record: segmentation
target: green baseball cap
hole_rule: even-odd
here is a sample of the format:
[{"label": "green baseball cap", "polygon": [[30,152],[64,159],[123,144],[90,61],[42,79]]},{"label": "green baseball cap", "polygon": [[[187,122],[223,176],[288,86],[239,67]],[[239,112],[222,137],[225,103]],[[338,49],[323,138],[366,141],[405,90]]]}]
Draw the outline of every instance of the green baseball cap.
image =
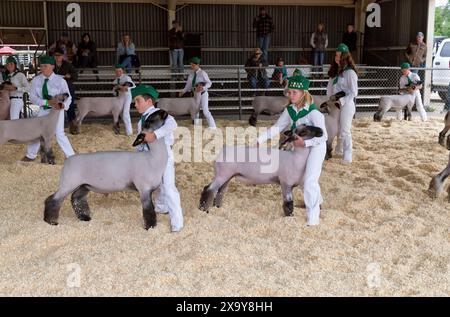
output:
[{"label": "green baseball cap", "polygon": [[53,56],[44,55],[39,58],[39,61],[41,65],[44,64],[48,64],[55,65],[55,60]]},{"label": "green baseball cap", "polygon": [[339,44],[336,50],[338,52],[344,53],[348,53],[349,51],[349,49],[347,45],[343,43]]},{"label": "green baseball cap", "polygon": [[131,90],[132,98],[134,98],[137,96],[146,94],[150,96],[154,99],[158,99],[159,94],[157,90],[153,87],[149,85],[139,85]]},{"label": "green baseball cap", "polygon": [[292,76],[294,77],[290,77],[288,81],[288,88],[291,89],[305,90],[306,91],[308,90],[310,85],[310,81],[306,78],[303,76]]},{"label": "green baseball cap", "polygon": [[13,63],[17,64],[17,61],[15,57],[14,56],[10,56],[6,59],[6,63]]},{"label": "green baseball cap", "polygon": [[410,69],[411,65],[409,63],[405,62],[400,65],[401,69]]},{"label": "green baseball cap", "polygon": [[192,57],[190,61],[190,63],[197,64],[197,65],[200,64],[201,60],[199,57]]},{"label": "green baseball cap", "polygon": [[123,64],[118,63],[116,64],[115,65],[115,69],[124,69],[124,68]]}]

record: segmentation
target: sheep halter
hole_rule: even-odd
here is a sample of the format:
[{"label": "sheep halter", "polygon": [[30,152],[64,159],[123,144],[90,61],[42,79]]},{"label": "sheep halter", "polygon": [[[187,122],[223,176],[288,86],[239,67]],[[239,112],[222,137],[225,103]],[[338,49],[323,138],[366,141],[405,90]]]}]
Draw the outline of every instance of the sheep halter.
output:
[{"label": "sheep halter", "polygon": [[288,113],[290,117],[293,122],[291,129],[297,128],[296,127],[296,122],[300,119],[304,117],[314,110],[317,110],[317,108],[314,103],[310,105],[307,111],[305,108],[302,109],[297,113],[294,108],[294,105],[290,105],[287,109]]}]

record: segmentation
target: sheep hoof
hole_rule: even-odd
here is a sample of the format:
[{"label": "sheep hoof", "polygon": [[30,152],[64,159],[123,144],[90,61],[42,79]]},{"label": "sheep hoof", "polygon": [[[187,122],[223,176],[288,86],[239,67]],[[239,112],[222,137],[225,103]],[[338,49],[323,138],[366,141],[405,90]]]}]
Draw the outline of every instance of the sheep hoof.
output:
[{"label": "sheep hoof", "polygon": [[145,230],[154,229],[156,227],[156,223],[152,225],[147,225],[145,226]]},{"label": "sheep hoof", "polygon": [[54,220],[49,220],[45,219],[43,220],[49,224],[49,225],[56,226],[58,225],[58,221]]},{"label": "sheep hoof", "polygon": [[78,219],[81,221],[91,221],[91,217],[88,215],[87,215],[82,214],[78,216]]},{"label": "sheep hoof", "polygon": [[434,199],[438,198],[439,194],[439,189],[441,185],[436,177],[434,177],[430,182],[429,187],[427,192],[428,192],[429,197]]},{"label": "sheep hoof", "polygon": [[285,201],[283,205],[283,209],[286,217],[288,217],[293,216],[294,206],[294,205],[293,201]]}]

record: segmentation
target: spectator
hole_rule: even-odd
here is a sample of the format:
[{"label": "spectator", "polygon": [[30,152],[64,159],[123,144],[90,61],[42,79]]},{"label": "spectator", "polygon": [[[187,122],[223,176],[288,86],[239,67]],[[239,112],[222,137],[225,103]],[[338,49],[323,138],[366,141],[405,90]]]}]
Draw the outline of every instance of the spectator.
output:
[{"label": "spectator", "polygon": [[[427,47],[424,41],[424,35],[422,32],[418,32],[416,36],[416,38],[415,42],[411,42],[406,50],[405,55],[408,61],[412,67],[425,67],[427,50]],[[413,71],[413,72],[417,73],[417,70]]]},{"label": "spectator", "polygon": [[68,62],[72,64],[76,56],[77,49],[74,43],[69,39],[69,34],[65,31],[61,34],[60,38],[49,47],[49,55],[53,55],[56,49],[59,48],[64,53],[63,55],[63,59]]},{"label": "spectator", "polygon": [[[83,33],[81,42],[78,44],[77,57],[77,66],[80,68],[96,68],[98,64],[96,48],[96,44],[91,39],[89,33]],[[98,73],[97,69],[92,71],[97,74]],[[80,69],[80,73],[84,72]],[[97,78],[98,80],[98,75]]]},{"label": "spectator", "polygon": [[261,7],[259,15],[254,19],[253,26],[256,29],[258,45],[262,52],[266,61],[268,61],[268,50],[270,42],[270,34],[273,32],[274,28],[272,17],[267,14],[265,7]]},{"label": "spectator", "polygon": [[349,23],[345,32],[343,33],[342,42],[343,43],[347,45],[353,57],[354,58],[355,58],[357,54],[357,35],[355,31],[354,30],[354,25],[350,23]]},{"label": "spectator", "polygon": [[77,128],[75,122],[76,117],[75,108],[75,99],[76,101],[74,81],[78,80],[78,75],[73,65],[64,59],[64,51],[58,47],[54,51],[53,55],[55,59],[55,64],[54,73],[62,77],[66,80],[69,90],[71,97],[71,102],[67,111],[67,114],[69,126],[69,130],[71,134],[77,134]]},{"label": "spectator", "polygon": [[131,37],[128,35],[124,35],[121,42],[118,43],[117,50],[117,62],[122,65],[125,69],[127,73],[131,73],[131,68],[134,67],[139,68],[140,64],[139,60],[135,52],[135,45],[132,41]]},{"label": "spectator", "polygon": [[169,31],[169,39],[170,61],[171,67],[173,72],[176,72],[182,74],[184,73],[184,64],[183,60],[184,56],[184,35],[181,25],[179,21],[174,20],[172,23],[172,27]]},{"label": "spectator", "polygon": [[279,57],[276,62],[276,66],[272,75],[272,80],[275,86],[279,87],[283,87],[286,86],[287,82],[287,78],[288,76],[286,67],[284,66],[284,62],[283,58]]},{"label": "spectator", "polygon": [[324,63],[325,55],[325,51],[328,46],[328,38],[327,34],[325,30],[325,26],[323,23],[319,23],[316,31],[312,34],[311,38],[310,43],[313,49],[313,62],[314,66],[319,67],[320,72],[322,72],[322,67]]},{"label": "spectator", "polygon": [[256,48],[253,55],[248,59],[245,65],[248,79],[252,88],[255,89],[263,83],[263,88],[267,89],[269,87],[270,81],[267,75],[265,67],[268,65],[262,54],[261,48]]}]

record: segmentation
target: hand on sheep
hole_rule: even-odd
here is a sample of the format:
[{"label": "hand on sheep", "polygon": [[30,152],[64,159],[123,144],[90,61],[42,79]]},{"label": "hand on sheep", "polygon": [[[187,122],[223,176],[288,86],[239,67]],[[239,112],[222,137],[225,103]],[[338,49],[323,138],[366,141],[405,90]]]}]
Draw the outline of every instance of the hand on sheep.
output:
[{"label": "hand on sheep", "polygon": [[150,143],[154,142],[156,139],[156,134],[153,132],[146,132],[145,135],[145,142]]},{"label": "hand on sheep", "polygon": [[182,97],[184,94],[184,92],[179,92],[178,97]]},{"label": "hand on sheep", "polygon": [[13,91],[17,90],[17,87],[15,85],[11,84],[6,84],[8,85],[4,85],[4,89],[8,91]]},{"label": "hand on sheep", "polygon": [[55,99],[52,99],[48,100],[49,107],[50,106],[56,109],[63,109],[64,107],[64,105],[62,103]]},{"label": "hand on sheep", "polygon": [[305,143],[303,139],[304,138],[302,138],[298,136],[296,136],[294,142],[293,140],[294,146],[299,147],[305,147]]}]

